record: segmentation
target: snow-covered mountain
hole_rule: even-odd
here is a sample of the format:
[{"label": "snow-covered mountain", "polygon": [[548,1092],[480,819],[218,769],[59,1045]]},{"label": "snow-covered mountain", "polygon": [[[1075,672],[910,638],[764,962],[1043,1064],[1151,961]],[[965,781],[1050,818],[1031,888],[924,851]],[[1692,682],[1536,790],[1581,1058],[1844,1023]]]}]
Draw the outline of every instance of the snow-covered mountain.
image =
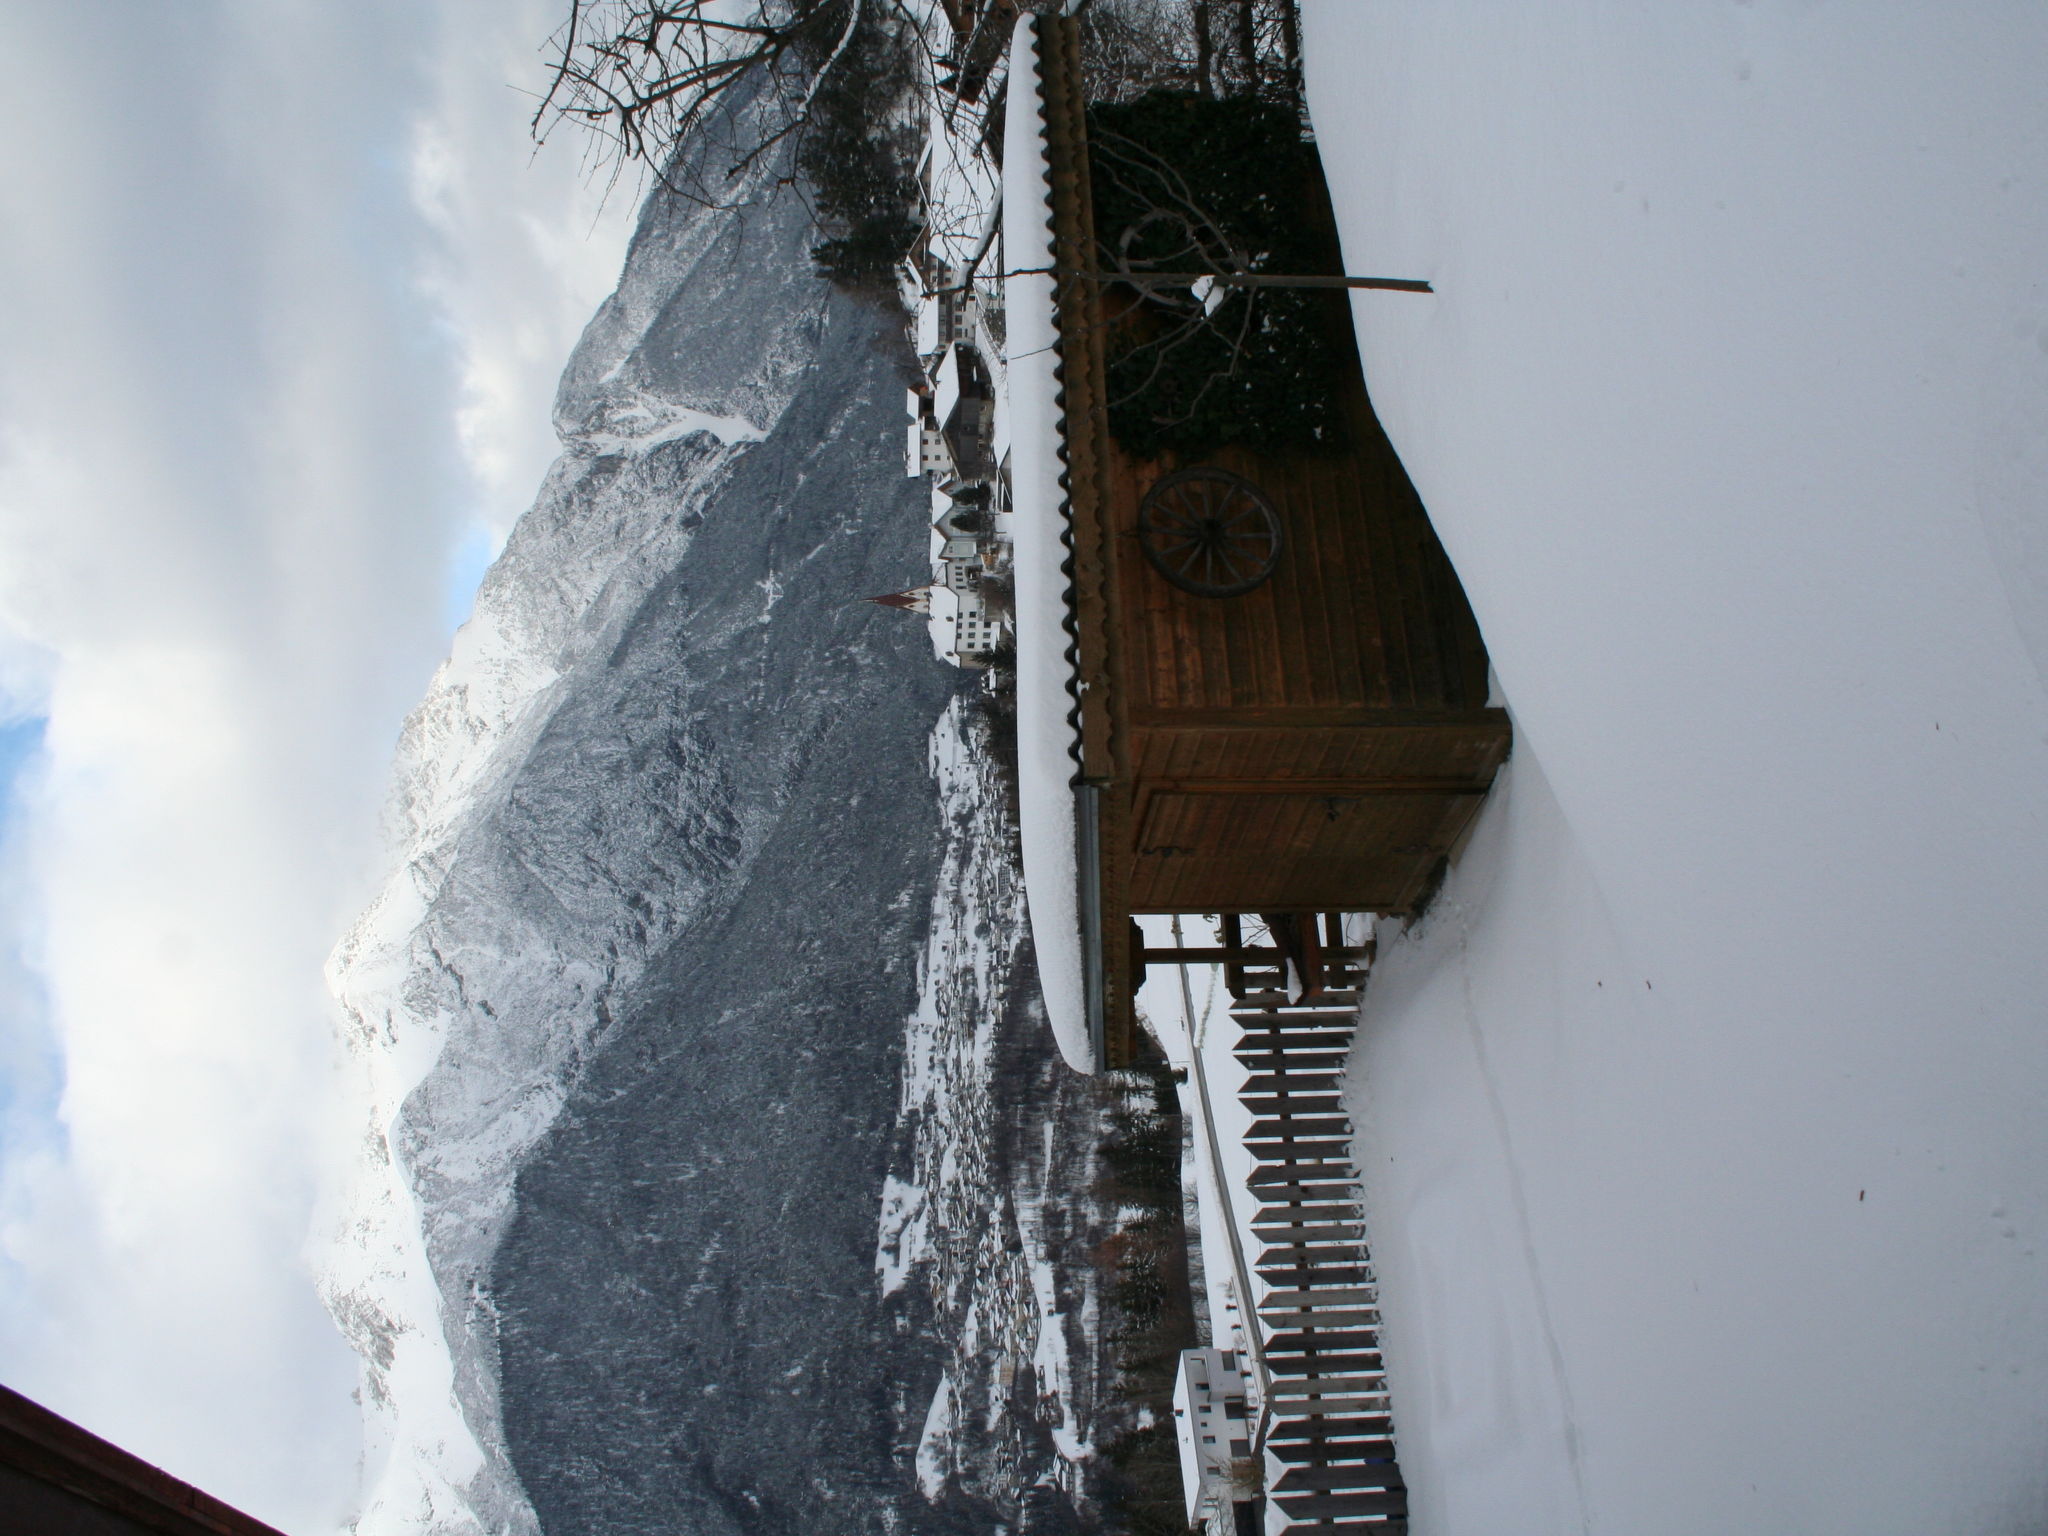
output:
[{"label": "snow-covered mountain", "polygon": [[810,272],[808,216],[798,199],[766,195],[733,211],[651,200],[617,293],[594,319],[563,380],[556,412],[565,450],[495,567],[399,747],[392,878],[334,955],[330,973],[376,1099],[345,1220],[323,1268],[323,1294],[364,1361],[366,1532],[972,1531],[1070,1525],[1099,1373],[1088,1250],[1103,1214],[1058,1193],[1085,1187],[1101,1116],[1095,1089],[1060,1075],[1031,999],[1015,994],[1025,936],[989,769],[962,748],[961,675],[934,662],[921,627],[859,599],[908,585],[925,563],[925,491],[900,475],[900,324],[829,289]]}]

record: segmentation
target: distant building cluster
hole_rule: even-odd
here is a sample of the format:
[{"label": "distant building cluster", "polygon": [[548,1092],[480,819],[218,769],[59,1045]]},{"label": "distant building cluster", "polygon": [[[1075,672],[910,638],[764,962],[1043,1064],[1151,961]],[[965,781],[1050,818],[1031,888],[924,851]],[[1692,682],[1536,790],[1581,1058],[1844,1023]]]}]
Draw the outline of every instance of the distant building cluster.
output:
[{"label": "distant building cluster", "polygon": [[906,287],[915,280],[915,333],[922,378],[906,395],[908,418],[906,473],[930,481],[934,513],[933,592],[948,595],[931,606],[935,645],[960,666],[986,666],[1010,634],[1007,453],[998,458],[996,438],[998,403],[983,322],[991,313],[990,300],[967,274],[932,255],[928,247],[915,252],[905,266]]},{"label": "distant building cluster", "polygon": [[932,514],[931,583],[879,601],[928,616],[937,653],[963,667],[987,667],[1012,639],[1009,455],[1002,402],[1002,307],[999,259],[992,259],[997,182],[980,146],[946,130],[936,122],[918,171],[925,220],[918,241],[903,261],[901,282],[920,372],[907,394],[906,473],[929,483]]}]

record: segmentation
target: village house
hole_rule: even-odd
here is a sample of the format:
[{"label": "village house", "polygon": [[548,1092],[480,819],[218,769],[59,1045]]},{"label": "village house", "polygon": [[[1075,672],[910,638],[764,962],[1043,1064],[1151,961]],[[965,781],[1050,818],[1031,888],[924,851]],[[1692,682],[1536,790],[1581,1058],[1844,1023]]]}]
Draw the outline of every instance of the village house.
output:
[{"label": "village house", "polygon": [[1236,1352],[1205,1347],[1181,1351],[1173,1395],[1174,1424],[1189,1525],[1232,1534],[1237,1528],[1236,1504],[1252,1505],[1250,1487],[1241,1488],[1236,1464],[1248,1462],[1252,1455],[1245,1383]]},{"label": "village house", "polygon": [[1010,540],[1003,527],[1008,506],[1006,455],[991,364],[980,343],[989,304],[964,271],[933,256],[927,239],[905,259],[902,288],[913,312],[912,331],[921,371],[918,383],[907,391],[906,474],[929,482],[935,509],[932,582],[916,591],[917,600],[889,603],[927,616],[936,652],[963,667],[986,667],[1010,637],[1008,603],[999,595],[1008,582]]}]

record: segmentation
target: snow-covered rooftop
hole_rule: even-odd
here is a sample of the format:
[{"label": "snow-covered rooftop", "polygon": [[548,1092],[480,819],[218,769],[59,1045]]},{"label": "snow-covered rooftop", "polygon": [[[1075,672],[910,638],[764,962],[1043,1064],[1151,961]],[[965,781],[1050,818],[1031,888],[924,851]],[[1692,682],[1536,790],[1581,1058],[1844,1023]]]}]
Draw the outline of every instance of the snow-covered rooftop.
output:
[{"label": "snow-covered rooftop", "polygon": [[1045,1006],[1061,1055],[1076,1071],[1093,1072],[1099,1060],[1100,1033],[1092,1018],[1084,962],[1081,879],[1094,877],[1093,859],[1080,859],[1076,777],[1077,753],[1067,578],[1063,573],[1066,522],[1054,291],[1049,162],[1034,17],[1021,16],[1013,34],[1005,138],[1003,201],[1008,398],[1013,514],[1020,818],[1025,886]]},{"label": "snow-covered rooftop", "polygon": [[997,198],[997,172],[980,146],[982,115],[991,96],[986,91],[974,106],[934,91],[929,108],[927,126],[927,156],[920,170],[931,255],[956,273],[969,263],[981,242]]},{"label": "snow-covered rooftop", "polygon": [[960,351],[958,345],[947,348],[937,373],[934,388],[934,417],[942,424],[947,423],[959,405],[962,392],[962,365]]}]

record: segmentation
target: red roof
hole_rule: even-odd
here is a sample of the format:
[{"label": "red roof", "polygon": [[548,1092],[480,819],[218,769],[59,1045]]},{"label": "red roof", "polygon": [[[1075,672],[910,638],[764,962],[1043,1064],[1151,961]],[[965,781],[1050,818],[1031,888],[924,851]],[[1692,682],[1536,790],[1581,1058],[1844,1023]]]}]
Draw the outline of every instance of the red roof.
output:
[{"label": "red roof", "polygon": [[925,594],[925,589],[915,589],[911,591],[872,597],[866,600],[883,606],[910,611],[922,611],[928,607],[928,599]]},{"label": "red roof", "polygon": [[0,1386],[0,1529],[11,1531],[133,1533],[152,1536],[281,1536],[277,1531],[100,1438],[13,1391]]}]

